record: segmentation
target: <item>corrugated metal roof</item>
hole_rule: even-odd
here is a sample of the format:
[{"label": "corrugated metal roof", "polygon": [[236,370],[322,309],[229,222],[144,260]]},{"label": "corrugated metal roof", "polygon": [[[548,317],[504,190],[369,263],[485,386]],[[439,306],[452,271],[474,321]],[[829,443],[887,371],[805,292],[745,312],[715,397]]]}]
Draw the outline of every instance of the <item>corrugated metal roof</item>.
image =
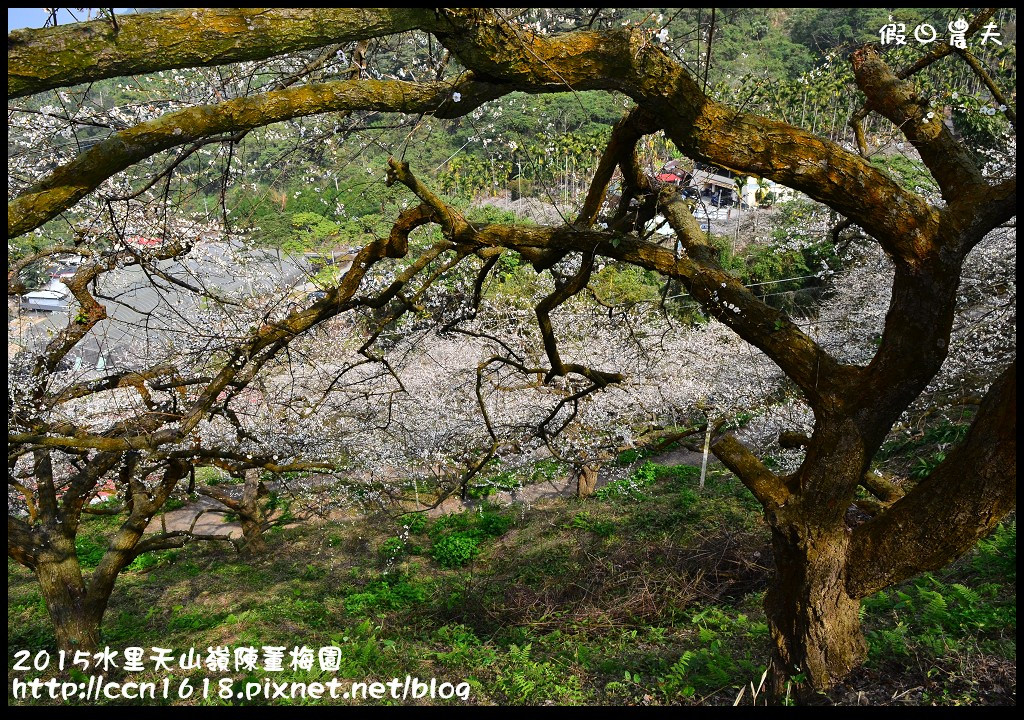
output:
[{"label": "corrugated metal roof", "polygon": [[[99,279],[94,295],[106,308],[107,318],[96,324],[71,352],[65,362],[68,369],[106,368],[124,364],[130,356],[163,356],[176,336],[193,336],[203,327],[202,312],[209,299],[134,265],[105,273]],[[222,243],[207,243],[184,259],[158,261],[153,264],[158,272],[219,297],[282,296],[285,289],[308,276],[301,262],[274,250],[233,250]],[[41,293],[52,293],[55,312],[37,313],[26,307],[20,322],[9,325],[9,341],[27,348],[41,349],[55,333],[66,327],[77,304],[59,279],[53,279]],[[58,294],[65,298],[63,307],[56,303]]]}]

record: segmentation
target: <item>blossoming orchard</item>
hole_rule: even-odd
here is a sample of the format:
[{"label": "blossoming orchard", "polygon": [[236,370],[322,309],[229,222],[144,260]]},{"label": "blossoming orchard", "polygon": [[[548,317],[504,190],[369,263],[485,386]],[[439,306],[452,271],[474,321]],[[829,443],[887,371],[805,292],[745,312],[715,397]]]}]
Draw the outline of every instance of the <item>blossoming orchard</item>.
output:
[{"label": "blossoming orchard", "polygon": [[[228,548],[252,559],[271,551],[265,537],[274,525],[320,522],[347,512],[428,513],[520,472],[520,489],[538,462],[576,480],[581,497],[624,471],[614,461],[622,452],[688,441],[706,465],[717,460],[747,488],[770,534],[771,572],[763,603],[770,637],[768,684],[778,697],[793,677],[815,690],[828,689],[866,661],[861,599],[958,559],[1015,509],[1015,70],[1010,17],[1000,11],[921,18],[900,10],[776,84],[754,62],[773,62],[752,38],[734,48],[727,11],[663,9],[161,9],[9,33],[9,400],[9,557],[35,575],[60,650],[103,646],[104,617],[119,577],[142,556],[226,537],[161,521],[170,501],[201,497],[242,526]],[[937,461],[910,474],[888,468],[883,450],[935,418],[957,415],[968,427]],[[75,543],[88,517],[116,516],[94,567],[84,568]],[[926,24],[941,31],[933,42],[897,42],[898,30]],[[235,478],[237,492],[210,478]]]}]

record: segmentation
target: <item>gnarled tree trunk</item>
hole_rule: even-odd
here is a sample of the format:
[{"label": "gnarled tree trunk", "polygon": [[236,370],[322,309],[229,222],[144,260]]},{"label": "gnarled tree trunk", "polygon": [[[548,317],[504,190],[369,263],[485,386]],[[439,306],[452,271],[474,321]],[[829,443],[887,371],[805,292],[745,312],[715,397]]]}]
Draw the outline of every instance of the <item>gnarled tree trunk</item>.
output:
[{"label": "gnarled tree trunk", "polygon": [[268,494],[266,487],[260,478],[260,473],[259,469],[246,470],[242,501],[238,508],[239,519],[242,527],[245,543],[243,551],[251,555],[257,555],[264,554],[267,549],[264,533],[267,528],[266,512],[260,503],[261,498]]},{"label": "gnarled tree trunk", "polygon": [[825,688],[859,665],[866,656],[867,646],[861,630],[859,615],[860,601],[849,593],[847,579],[850,531],[844,519],[867,463],[864,444],[854,422],[830,416],[816,427],[804,464],[794,476],[778,479],[791,492],[780,506],[769,508],[765,515],[771,528],[776,574],[764,600],[773,642],[772,657],[774,688],[781,695],[784,677],[803,674],[813,688]]},{"label": "gnarled tree trunk", "polygon": [[94,650],[98,646],[103,608],[97,609],[88,595],[75,549],[74,538],[54,537],[48,550],[40,554],[40,560],[34,569],[52,623],[58,647],[67,651],[78,650]]},{"label": "gnarled tree trunk", "polygon": [[844,526],[825,529],[798,524],[772,530],[772,541],[777,573],[765,597],[765,608],[771,632],[774,692],[781,695],[785,677],[803,673],[814,687],[824,687],[859,665],[866,656],[867,646],[861,630],[859,615],[860,601],[847,593],[845,578],[849,535]]},{"label": "gnarled tree trunk", "polygon": [[105,551],[96,568],[88,576],[84,576],[76,547],[76,537],[79,532],[82,509],[94,483],[115,463],[116,456],[100,456],[73,478],[69,488],[58,504],[52,481],[52,467],[48,451],[36,452],[36,473],[39,480],[39,503],[33,506],[30,516],[35,522],[31,525],[17,518],[8,517],[9,554],[35,573],[53,625],[58,648],[65,651],[93,650],[99,646],[102,619],[120,572],[143,552],[182,546],[188,533],[163,533],[143,540],[145,529],[154,515],[163,505],[186,470],[185,464],[175,461],[170,462],[158,484],[148,489],[140,478],[132,477],[137,462],[129,460],[122,469],[123,479],[130,487],[130,499],[125,506],[107,514],[127,513],[127,518],[110,537]]}]

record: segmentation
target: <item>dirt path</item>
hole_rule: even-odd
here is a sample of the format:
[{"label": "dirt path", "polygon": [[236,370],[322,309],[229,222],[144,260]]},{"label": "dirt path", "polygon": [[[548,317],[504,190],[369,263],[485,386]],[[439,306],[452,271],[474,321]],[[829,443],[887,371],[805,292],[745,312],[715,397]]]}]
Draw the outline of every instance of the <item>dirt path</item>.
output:
[{"label": "dirt path", "polygon": [[[700,467],[703,459],[703,453],[683,447],[681,447],[652,457],[651,460],[655,463],[668,466],[685,465]],[[709,454],[708,463],[708,467],[712,467],[721,464],[714,455]]]},{"label": "dirt path", "polygon": [[[565,477],[545,481],[506,491],[500,491],[483,500],[471,500],[463,501],[456,497],[449,497],[438,506],[427,511],[428,517],[434,518],[459,512],[478,509],[482,504],[496,504],[504,506],[520,503],[529,506],[538,501],[576,496],[576,481],[574,476],[570,475]],[[599,478],[598,487],[609,482],[606,476],[603,484]]]},{"label": "dirt path", "polygon": [[[506,506],[522,504],[528,507],[538,502],[560,498],[574,497],[577,489],[575,476],[571,474],[565,477],[548,480],[507,491],[501,491],[483,500],[462,500],[456,497],[449,497],[439,505],[427,511],[428,517],[435,518],[459,512],[478,509],[484,502]],[[194,533],[204,535],[237,538],[241,536],[241,525],[236,522],[225,522],[225,514],[208,511],[224,507],[212,499],[202,495],[196,502],[179,509],[165,512],[162,524],[160,516],[156,517],[147,528],[147,532],[176,531],[188,531],[195,520]],[[702,454],[682,447],[649,458],[654,462],[664,465],[691,465],[699,467],[702,461]],[[601,488],[613,479],[609,471],[604,468],[599,472],[596,488]],[[346,511],[337,518],[351,519],[358,516]],[[711,455],[708,462],[709,466],[721,464]],[[410,505],[408,510],[415,510],[416,506]]]},{"label": "dirt path", "polygon": [[[236,522],[226,522],[224,513],[208,512],[214,509],[224,510],[223,506],[215,500],[201,495],[198,500],[179,509],[168,511],[161,516],[155,517],[147,527],[147,533],[156,533],[165,531],[187,531],[191,529],[195,534],[227,537],[240,537],[242,533],[240,524]],[[196,525],[192,529],[193,521]]]}]

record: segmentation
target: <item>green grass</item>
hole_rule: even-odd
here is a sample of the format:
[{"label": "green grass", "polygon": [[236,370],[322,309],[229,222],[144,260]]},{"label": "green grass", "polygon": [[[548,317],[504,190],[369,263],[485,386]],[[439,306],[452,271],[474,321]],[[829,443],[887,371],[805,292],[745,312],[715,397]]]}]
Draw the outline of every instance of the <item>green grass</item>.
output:
[{"label": "green grass", "polygon": [[1015,601],[1015,521],[998,527],[993,534],[981,542],[972,557],[938,574],[927,573],[898,588],[880,592],[864,601],[864,616],[869,618],[867,634],[871,648],[871,661],[878,663],[911,657],[935,660],[949,653],[978,651],[1011,659],[1015,657],[1016,606]]},{"label": "green grass", "polygon": [[510,467],[503,470],[500,460],[496,458],[489,462],[482,473],[469,484],[467,495],[470,499],[486,499],[500,492],[514,490],[530,484],[557,479],[570,471],[566,465],[553,460],[541,460],[522,467]]},{"label": "green grass", "polygon": [[[699,468],[662,466],[648,461],[626,479],[641,487],[613,497],[549,501],[522,512],[492,506],[430,520],[423,513],[286,529],[268,538],[270,553],[248,563],[224,546],[192,545],[122,574],[105,618],[102,642],[118,650],[130,645],[173,648],[176,653],[222,646],[338,647],[342,655],[337,677],[352,681],[414,677],[470,683],[472,704],[732,704],[741,689],[761,679],[770,641],[761,605],[770,567],[768,532],[748,491],[722,468],[710,468],[704,489],[698,488]],[[918,672],[934,673],[926,702],[983,702],[982,692],[963,683],[980,680],[961,667],[978,668],[1015,657],[1015,522],[1002,526],[955,566],[868,599],[862,613],[872,652],[864,672],[887,679],[887,688],[918,681]],[[54,637],[34,578],[9,561],[9,658],[19,649],[54,651]],[[310,682],[323,674],[285,667],[285,672],[176,670],[174,676],[198,686],[204,677],[227,677],[236,687],[265,680]],[[89,518],[78,549],[83,559],[94,556],[110,518]],[[219,697],[192,698],[179,704],[225,704]],[[468,560],[450,548],[472,544]],[[147,670],[132,680],[156,679],[164,675]],[[111,670],[108,680],[126,679],[122,670]]]}]

